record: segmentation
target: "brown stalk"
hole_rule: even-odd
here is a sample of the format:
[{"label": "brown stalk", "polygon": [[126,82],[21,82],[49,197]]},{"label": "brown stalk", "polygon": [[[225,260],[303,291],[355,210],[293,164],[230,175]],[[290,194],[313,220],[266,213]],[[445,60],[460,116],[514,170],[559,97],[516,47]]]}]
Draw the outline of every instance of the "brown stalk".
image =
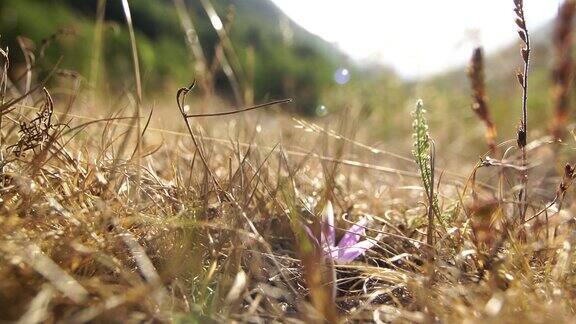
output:
[{"label": "brown stalk", "polygon": [[517,133],[517,142],[518,146],[521,150],[521,162],[523,169],[521,176],[522,188],[519,194],[520,208],[520,221],[524,222],[527,210],[527,189],[528,179],[526,147],[527,141],[527,110],[528,88],[528,79],[530,56],[531,50],[530,39],[525,17],[523,5],[523,0],[514,0],[515,7],[514,11],[517,17],[515,21],[519,29],[518,34],[524,45],[521,49],[521,55],[524,65],[523,73],[518,73],[517,76],[519,82],[522,88],[522,116]]},{"label": "brown stalk", "polygon": [[556,22],[553,39],[553,43],[555,50],[555,61],[552,76],[552,92],[555,112],[552,123],[551,132],[554,140],[559,141],[563,139],[565,135],[565,127],[568,117],[570,102],[570,93],[573,76],[573,71],[572,46],[573,42],[572,35],[572,22],[576,13],[576,1],[572,0],[566,0],[559,9]]},{"label": "brown stalk", "polygon": [[467,71],[473,93],[472,96],[473,100],[472,109],[478,117],[486,126],[485,137],[491,153],[496,154],[496,140],[497,132],[490,113],[486,91],[484,72],[484,57],[482,48],[478,47],[474,51],[469,64]]}]

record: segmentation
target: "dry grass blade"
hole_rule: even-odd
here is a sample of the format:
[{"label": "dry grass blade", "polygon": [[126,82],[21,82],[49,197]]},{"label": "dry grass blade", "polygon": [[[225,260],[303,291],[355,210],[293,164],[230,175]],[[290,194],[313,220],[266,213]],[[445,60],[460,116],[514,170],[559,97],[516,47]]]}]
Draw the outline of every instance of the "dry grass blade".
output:
[{"label": "dry grass blade", "polygon": [[138,104],[140,104],[142,100],[142,89],[140,73],[140,67],[137,46],[133,24],[132,17],[128,0],[122,0],[122,4],[124,13],[128,27],[130,36],[131,47],[132,51],[132,58],[134,66],[134,76],[136,84],[136,92],[137,96]]},{"label": "dry grass blade", "polygon": [[30,91],[24,93],[20,96],[11,100],[0,105],[0,113],[5,114],[10,111],[12,107],[20,102],[36,91],[43,88],[56,72],[61,62],[62,58],[60,58],[54,66],[50,72],[43,81],[31,88]]},{"label": "dry grass blade", "polygon": [[216,57],[221,65],[223,70],[230,82],[230,84],[233,89],[237,103],[244,104],[244,97],[242,94],[245,88],[244,75],[240,61],[228,34],[226,27],[210,0],[199,0],[209,18],[210,21],[219,38],[220,43],[216,50]]},{"label": "dry grass blade", "polygon": [[0,248],[5,254],[20,258],[31,267],[45,278],[57,289],[65,296],[77,304],[82,304],[87,300],[89,293],[83,286],[51,259],[42,252],[38,246],[34,244],[30,244],[24,247],[20,247],[13,243],[4,243]]},{"label": "dry grass blade", "polygon": [[[2,69],[0,71],[0,106],[4,105],[6,97],[6,93],[8,85],[8,71],[10,62],[8,54],[9,53],[8,49],[4,50],[5,49],[0,48],[0,55],[1,61],[0,59]],[[0,111],[0,129],[2,129],[3,123],[3,119],[4,115],[3,111]],[[4,145],[4,140],[5,142],[4,136],[0,136],[0,145]],[[4,158],[2,155],[2,161]]]},{"label": "dry grass blade", "polygon": [[282,100],[277,100],[269,102],[262,104],[255,105],[250,107],[238,109],[232,111],[222,112],[209,113],[199,114],[184,114],[185,118],[212,117],[219,116],[223,116],[236,114],[267,107],[271,107],[280,104],[287,103],[291,103],[293,99],[280,99]]},{"label": "dry grass blade", "polygon": [[17,37],[17,40],[24,57],[26,65],[25,82],[24,92],[30,92],[32,84],[32,68],[35,64],[35,60],[36,60],[34,52],[34,45],[32,41],[26,38],[21,37]]},{"label": "dry grass blade", "polygon": [[[136,84],[136,92],[137,96],[136,101],[136,109],[135,120],[137,127],[138,138],[136,144],[136,151],[137,165],[141,165],[142,151],[141,128],[140,119],[141,115],[142,93],[142,89],[140,71],[140,67],[137,46],[135,35],[130,8],[128,0],[122,0],[122,3],[125,16],[129,31],[132,54],[134,72],[134,76]],[[137,170],[136,189],[134,194],[136,202],[139,202],[140,192],[141,172],[139,167]]]},{"label": "dry grass blade", "polygon": [[162,284],[161,279],[152,262],[144,249],[138,242],[131,233],[125,231],[121,236],[125,244],[126,244],[135,260],[143,276],[146,280],[153,288],[154,292],[153,295],[159,306],[166,300],[167,294]]},{"label": "dry grass blade", "polygon": [[47,284],[43,286],[39,293],[37,294],[31,302],[29,307],[25,314],[16,322],[17,324],[38,323],[42,323],[48,320],[49,312],[49,305],[51,300],[55,294],[55,289],[51,286]]},{"label": "dry grass blade", "polygon": [[226,304],[230,304],[236,302],[240,299],[242,293],[245,289],[247,284],[248,279],[246,274],[244,271],[240,270],[237,274],[231,287],[225,299]]},{"label": "dry grass blade", "polygon": [[213,91],[212,76],[208,67],[209,65],[200,42],[199,38],[185,3],[183,0],[173,0],[183,29],[185,33],[188,46],[194,62],[194,68],[196,73],[196,77],[199,79],[202,86],[202,90],[209,96]]}]

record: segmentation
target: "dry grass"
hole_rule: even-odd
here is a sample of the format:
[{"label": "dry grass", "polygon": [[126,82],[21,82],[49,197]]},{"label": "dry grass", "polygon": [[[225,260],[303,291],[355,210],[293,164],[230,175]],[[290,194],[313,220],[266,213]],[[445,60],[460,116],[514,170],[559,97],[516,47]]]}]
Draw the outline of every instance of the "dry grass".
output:
[{"label": "dry grass", "polygon": [[[576,206],[570,190],[575,170],[570,164],[557,173],[555,163],[569,154],[545,137],[517,148],[506,141],[497,146],[500,156],[486,157],[474,166],[450,159],[439,166],[429,145],[417,153],[418,167],[412,158],[388,147],[370,146],[370,127],[359,128],[360,118],[357,111],[345,111],[324,120],[323,126],[306,120],[293,120],[278,112],[287,102],[279,101],[265,113],[256,108],[211,111],[208,107],[221,107],[216,98],[196,95],[192,87],[179,90],[176,102],[167,102],[144,119],[147,105],[126,95],[105,118],[82,103],[93,94],[75,90],[69,95],[52,96],[50,89],[40,92],[42,84],[26,86],[31,93],[20,93],[6,80],[7,55],[0,51],[0,105],[2,132],[2,160],[0,216],[0,321],[41,322],[174,322],[185,323],[236,322],[528,322],[572,322],[576,287],[573,249],[576,239],[573,215]],[[335,204],[337,236],[363,215],[369,218],[368,237],[381,237],[377,246],[351,264],[342,265],[326,260],[306,235],[302,225],[318,226],[319,213],[328,200]],[[422,115],[415,121],[421,139],[429,139]],[[528,191],[518,174],[525,174],[530,169],[529,198],[517,194]],[[137,118],[127,115],[130,108],[137,108]],[[110,103],[103,100],[97,105],[107,108]]]}]

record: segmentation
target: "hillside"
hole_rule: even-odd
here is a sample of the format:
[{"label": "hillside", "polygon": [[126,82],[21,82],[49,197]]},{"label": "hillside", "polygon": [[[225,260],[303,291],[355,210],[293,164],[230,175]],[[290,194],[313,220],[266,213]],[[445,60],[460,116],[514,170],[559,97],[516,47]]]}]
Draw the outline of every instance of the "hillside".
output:
[{"label": "hillside", "polygon": [[[289,97],[298,98],[298,106],[305,111],[314,109],[322,93],[332,85],[332,75],[338,65],[347,60],[335,47],[303,29],[288,18],[272,2],[256,0],[218,0],[211,2],[229,32],[234,54],[227,57],[243,92],[253,92],[255,102],[266,98]],[[45,48],[45,57],[36,52],[36,59],[44,74],[62,57],[62,68],[79,71],[85,78],[90,78],[91,61],[99,48],[94,48],[95,24],[98,0],[75,1],[71,0],[5,0],[0,3],[0,25],[2,46],[9,46],[12,54],[12,75],[17,74],[16,69],[24,60],[16,40],[16,36],[25,36],[37,51],[44,40],[51,39],[50,45]],[[189,83],[194,76],[193,59],[187,49],[183,30],[173,1],[131,0],[130,4],[138,43],[145,89],[147,93]],[[129,40],[121,1],[106,1],[103,35],[101,73],[106,76],[104,82],[100,82],[107,90],[122,89],[132,86],[128,77],[132,74]],[[230,81],[217,64],[215,49],[221,42],[200,1],[186,0],[188,13],[198,34],[201,46],[206,58],[205,65],[214,68],[214,85],[221,96],[231,97]]]}]

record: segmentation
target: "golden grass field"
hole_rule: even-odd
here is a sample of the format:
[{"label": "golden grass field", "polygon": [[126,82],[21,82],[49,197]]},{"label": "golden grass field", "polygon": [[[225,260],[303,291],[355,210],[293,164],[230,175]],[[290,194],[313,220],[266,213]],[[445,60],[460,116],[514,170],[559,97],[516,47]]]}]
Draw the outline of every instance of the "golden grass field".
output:
[{"label": "golden grass field", "polygon": [[[49,86],[31,77],[23,89],[8,82],[8,53],[2,53],[0,88],[1,169],[0,196],[0,321],[24,323],[157,323],[268,322],[481,323],[573,323],[576,292],[574,249],[576,242],[575,204],[570,186],[574,177],[574,137],[567,115],[572,76],[566,32],[576,9],[575,1],[565,1],[558,20],[558,76],[553,97],[557,103],[550,135],[531,131],[530,116],[520,125],[518,138],[497,138],[484,85],[482,57],[474,56],[469,71],[473,107],[486,134],[487,144],[469,145],[478,132],[451,120],[450,111],[425,110],[415,98],[406,98],[407,105],[394,108],[395,137],[378,138],[378,118],[365,118],[355,104],[323,118],[309,119],[290,113],[290,101],[253,108],[231,108],[227,101],[195,88],[176,89],[162,97],[143,99],[139,72],[134,74],[134,88],[120,95],[93,91],[79,76],[54,69]],[[326,252],[327,205],[333,205],[335,240],[340,242],[351,233],[358,234],[354,242],[371,242],[369,247],[352,260],[339,259]],[[530,46],[520,0],[514,1],[525,52],[519,61],[528,65]],[[529,68],[517,78],[528,97]],[[139,71],[138,52],[133,50],[135,71]],[[351,226],[358,221],[365,222],[365,230]],[[528,125],[526,144],[521,140]],[[362,98],[348,98],[352,104]]]}]

